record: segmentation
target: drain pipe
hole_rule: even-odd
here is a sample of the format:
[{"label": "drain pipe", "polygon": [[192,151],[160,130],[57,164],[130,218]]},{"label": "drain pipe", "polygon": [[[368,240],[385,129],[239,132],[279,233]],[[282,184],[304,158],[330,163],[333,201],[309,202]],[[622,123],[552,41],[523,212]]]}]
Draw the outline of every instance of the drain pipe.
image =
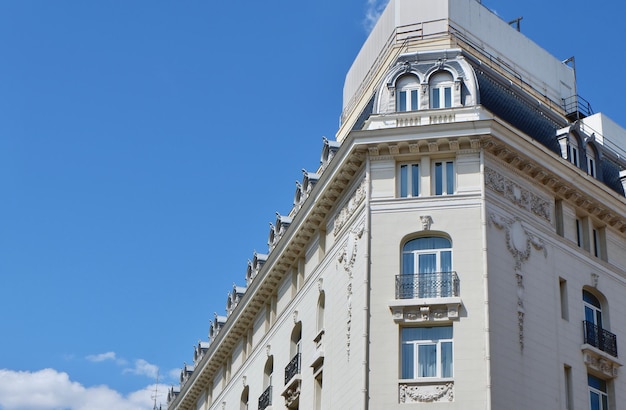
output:
[{"label": "drain pipe", "polygon": [[484,303],[484,320],[485,352],[486,374],[486,401],[485,410],[491,410],[491,377],[490,338],[491,334],[489,321],[490,323],[489,291],[488,284],[489,278],[487,254],[487,235],[488,223],[486,211],[486,191],[484,177],[485,165],[484,150],[480,150],[480,157],[481,189],[481,213],[482,245],[483,281]]},{"label": "drain pipe", "polygon": [[366,154],[365,175],[366,184],[365,207],[365,226],[364,233],[367,243],[365,258],[366,266],[366,276],[364,280],[365,292],[364,321],[364,333],[363,337],[364,347],[364,361],[363,365],[364,377],[364,386],[363,390],[364,398],[364,410],[369,410],[369,383],[370,349],[370,343],[369,339],[370,331],[370,312],[371,292],[370,288],[371,278],[371,264],[370,260],[371,250],[371,212],[370,208],[371,186],[371,179],[370,158],[368,153]]}]

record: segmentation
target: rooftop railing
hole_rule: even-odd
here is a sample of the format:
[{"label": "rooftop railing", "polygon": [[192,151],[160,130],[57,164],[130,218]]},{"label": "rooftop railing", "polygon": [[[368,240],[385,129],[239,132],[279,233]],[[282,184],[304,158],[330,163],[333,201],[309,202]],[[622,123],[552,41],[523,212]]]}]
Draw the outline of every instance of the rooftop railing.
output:
[{"label": "rooftop railing", "polygon": [[396,276],[396,299],[434,298],[443,297],[459,297],[459,280],[456,272],[432,272],[434,273],[402,274]]}]

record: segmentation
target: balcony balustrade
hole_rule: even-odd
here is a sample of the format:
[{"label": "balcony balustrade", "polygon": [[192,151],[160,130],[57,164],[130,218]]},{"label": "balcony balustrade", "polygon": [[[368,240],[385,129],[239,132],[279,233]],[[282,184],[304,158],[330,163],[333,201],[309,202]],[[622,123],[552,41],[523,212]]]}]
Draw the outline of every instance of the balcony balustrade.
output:
[{"label": "balcony balustrade", "polygon": [[606,330],[599,327],[592,322],[587,321],[583,321],[584,335],[584,343],[592,346],[617,358],[618,356],[617,350],[616,335]]},{"label": "balcony balustrade", "polygon": [[396,275],[396,299],[436,298],[451,297],[459,297],[459,280],[456,272],[435,272],[433,273],[406,274]]},{"label": "balcony balustrade", "polygon": [[285,368],[285,384],[287,384],[295,375],[300,374],[300,365],[301,359],[300,361],[301,354],[297,353],[290,361]]},{"label": "balcony balustrade", "polygon": [[272,404],[272,386],[270,385],[261,395],[258,400],[258,409],[260,410],[264,410]]}]

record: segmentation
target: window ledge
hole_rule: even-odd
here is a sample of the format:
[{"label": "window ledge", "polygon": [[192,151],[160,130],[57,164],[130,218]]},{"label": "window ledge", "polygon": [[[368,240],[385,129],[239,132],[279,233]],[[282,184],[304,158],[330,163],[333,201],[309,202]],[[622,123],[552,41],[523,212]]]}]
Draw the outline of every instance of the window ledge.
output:
[{"label": "window ledge", "polygon": [[459,319],[459,312],[462,302],[460,297],[445,297],[441,298],[403,299],[394,300],[388,303],[392,313],[393,319],[396,323],[406,323],[427,322],[431,321],[436,322],[445,322]]},{"label": "window ledge", "polygon": [[603,378],[615,378],[618,374],[618,370],[623,364],[618,359],[591,345],[587,344],[583,344],[581,348],[583,355],[585,364],[589,372]]},{"label": "window ledge", "polygon": [[452,379],[438,379],[434,381],[400,380],[399,387],[399,399],[400,403],[450,402],[454,401],[454,384]]}]

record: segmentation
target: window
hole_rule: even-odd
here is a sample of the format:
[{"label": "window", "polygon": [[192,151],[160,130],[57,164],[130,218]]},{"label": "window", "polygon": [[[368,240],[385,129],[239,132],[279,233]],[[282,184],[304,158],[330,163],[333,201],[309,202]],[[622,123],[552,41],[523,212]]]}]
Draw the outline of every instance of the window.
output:
[{"label": "window", "polygon": [[321,291],[318,299],[317,310],[317,329],[318,333],[324,330],[324,321],[325,299],[325,292]]},{"label": "window", "polygon": [[452,88],[454,84],[452,75],[447,72],[440,72],[433,75],[430,80],[430,108],[448,108],[452,107]]},{"label": "window", "polygon": [[240,403],[240,410],[248,410],[249,402],[249,386],[245,386],[245,387],[242,393]]},{"label": "window", "polygon": [[584,241],[584,237],[585,229],[582,218],[576,218],[575,222],[576,224],[576,238],[577,244],[579,247],[583,247]]},{"label": "window", "polygon": [[258,400],[258,409],[263,410],[268,407],[272,404],[272,388],[273,366],[273,356],[269,356],[267,360],[264,368],[264,372],[263,385],[265,389],[261,395]]},{"label": "window", "polygon": [[571,366],[567,365],[564,365],[564,372],[565,402],[565,406],[566,410],[573,410],[573,402],[572,379],[572,374]]},{"label": "window", "polygon": [[568,310],[568,305],[567,286],[567,282],[564,278],[559,278],[560,301],[561,307],[561,313],[562,319],[567,320],[569,319]]},{"label": "window", "polygon": [[450,240],[442,237],[422,237],[408,241],[404,246],[402,257],[401,293],[400,298],[412,298],[417,297],[421,298],[454,296],[456,292],[456,278],[452,270],[452,249]]},{"label": "window", "polygon": [[410,164],[401,164],[399,168],[399,189],[400,197],[404,198],[409,197],[415,197],[419,196],[419,179],[420,175],[419,170],[419,164],[415,163]]},{"label": "window", "polygon": [[590,403],[590,410],[608,410],[608,397],[607,390],[606,381],[603,380],[589,374],[588,375],[588,383]]},{"label": "window", "polygon": [[321,410],[322,408],[322,398],[323,376],[323,372],[319,372],[315,377],[314,386],[314,409],[317,410]]},{"label": "window", "polygon": [[429,327],[401,328],[401,379],[436,378],[448,378],[452,377],[453,350],[452,331],[452,326],[445,326],[441,327]]},{"label": "window", "polygon": [[455,178],[454,171],[454,161],[435,161],[433,165],[433,174],[434,182],[433,187],[435,195],[445,195],[454,193],[455,186],[454,182]]},{"label": "window", "polygon": [[587,161],[587,171],[588,175],[593,176],[591,177],[597,178],[597,173],[596,169],[597,157],[595,149],[590,145],[587,145],[586,153]]},{"label": "window", "polygon": [[419,81],[417,77],[409,74],[401,77],[396,83],[396,111],[399,112],[413,111],[418,109]]},{"label": "window", "polygon": [[601,329],[603,328],[602,317],[602,308],[599,299],[589,291],[583,289],[583,297],[584,313],[585,321]]},{"label": "window", "polygon": [[573,164],[578,167],[579,167],[580,163],[579,158],[579,149],[577,144],[573,143],[570,141],[568,145],[568,160]]},{"label": "window", "polygon": [[285,368],[285,384],[287,384],[295,375],[300,374],[301,341],[302,337],[302,323],[298,322],[292,331],[291,337],[290,350],[290,355],[291,359]]}]

